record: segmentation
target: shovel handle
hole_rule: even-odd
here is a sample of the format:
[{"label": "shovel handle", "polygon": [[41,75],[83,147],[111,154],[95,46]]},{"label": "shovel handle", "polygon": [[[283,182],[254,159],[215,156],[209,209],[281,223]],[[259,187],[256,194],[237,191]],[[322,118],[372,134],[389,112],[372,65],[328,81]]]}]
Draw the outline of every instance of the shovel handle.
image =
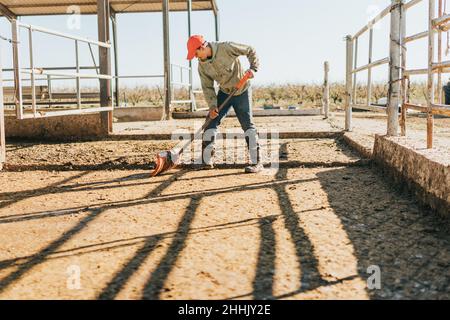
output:
[{"label": "shovel handle", "polygon": [[238,90],[242,88],[245,84],[251,77],[252,75],[252,71],[247,71],[244,75],[243,77],[236,86],[235,88]]}]

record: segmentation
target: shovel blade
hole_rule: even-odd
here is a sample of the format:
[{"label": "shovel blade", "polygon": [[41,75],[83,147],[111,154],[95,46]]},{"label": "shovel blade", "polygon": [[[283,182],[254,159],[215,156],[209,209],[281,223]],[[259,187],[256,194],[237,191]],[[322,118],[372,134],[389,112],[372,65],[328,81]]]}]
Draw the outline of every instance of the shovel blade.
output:
[{"label": "shovel blade", "polygon": [[153,171],[150,174],[151,177],[154,177],[158,175],[175,167],[176,163],[172,160],[174,158],[171,151],[165,151],[158,154],[157,155],[155,161],[155,167]]}]

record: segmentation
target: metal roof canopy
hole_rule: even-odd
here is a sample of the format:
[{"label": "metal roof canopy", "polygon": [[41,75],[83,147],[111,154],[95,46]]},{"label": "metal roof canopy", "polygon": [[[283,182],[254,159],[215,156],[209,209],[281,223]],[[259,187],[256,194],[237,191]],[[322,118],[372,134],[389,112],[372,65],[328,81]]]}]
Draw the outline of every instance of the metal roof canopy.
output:
[{"label": "metal roof canopy", "polygon": [[[81,14],[97,14],[97,0],[58,0],[57,2],[50,0],[0,0],[0,15],[13,16],[46,15],[74,14],[71,6],[78,6]],[[113,12],[118,13],[156,12],[161,12],[163,8],[162,4],[163,0],[109,0],[110,6]],[[192,0],[192,11],[212,10],[217,14],[217,7],[216,0]],[[169,0],[169,11],[188,11],[188,5],[186,0]]]}]

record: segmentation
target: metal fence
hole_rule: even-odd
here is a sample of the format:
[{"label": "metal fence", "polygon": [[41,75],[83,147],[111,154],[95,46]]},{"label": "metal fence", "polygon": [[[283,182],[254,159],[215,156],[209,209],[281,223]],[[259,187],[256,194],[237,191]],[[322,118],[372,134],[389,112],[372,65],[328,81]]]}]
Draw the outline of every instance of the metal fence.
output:
[{"label": "metal fence", "polygon": [[[91,44],[103,48],[111,49],[111,44],[92,40],[55,31],[40,27],[23,23],[16,20],[11,21],[12,30],[13,64],[15,95],[15,100],[16,114],[18,119],[36,118],[97,112],[104,111],[111,111],[113,106],[82,108],[81,79],[101,79],[110,80],[114,77],[108,74],[100,74],[95,66],[96,74],[81,73],[82,69],[79,63],[79,43],[87,43],[91,49]],[[69,39],[74,41],[74,52],[76,64],[74,68],[37,68],[34,63],[33,40],[33,32],[38,32],[64,38]],[[77,108],[57,111],[38,112],[37,108],[36,89],[36,81],[47,79],[50,89],[52,79],[76,79],[76,102]],[[19,32],[20,27],[28,30],[28,36],[29,60],[30,68],[22,68],[20,59]],[[31,88],[31,105],[32,113],[26,113],[24,109],[24,101],[22,91],[22,84],[24,80],[21,74],[28,74]],[[76,72],[63,72],[69,69],[74,69]]]},{"label": "metal fence", "polygon": [[[443,0],[413,0],[409,1],[401,0],[392,0],[391,4],[383,10],[357,33],[346,37],[346,115],[345,130],[352,130],[352,108],[378,111],[386,110],[388,114],[387,135],[397,136],[400,126],[402,135],[406,135],[406,109],[413,109],[427,113],[427,148],[433,148],[433,114],[450,115],[450,106],[442,104],[442,73],[450,73],[450,61],[442,61],[442,37],[441,33],[450,30],[450,15],[443,14]],[[373,104],[371,100],[372,80],[372,69],[389,63],[389,80],[388,101],[385,107]],[[428,23],[429,27],[427,31],[406,37],[407,11],[423,1],[429,1]],[[428,36],[428,59],[429,63],[427,68],[415,70],[406,69],[407,53],[406,44]],[[373,30],[375,25],[390,15],[389,56],[372,62],[373,44]],[[410,76],[419,74],[428,75],[427,105],[414,104],[409,101]],[[368,70],[367,89],[367,100],[365,104],[356,104],[356,74]],[[358,67],[358,40],[365,32],[369,32],[369,50],[368,63]],[[438,101],[436,102],[435,91],[436,87],[435,74],[438,74],[437,85],[439,89]],[[438,45],[438,61],[434,63],[435,49]],[[436,15],[436,5],[438,1],[439,11]],[[437,45],[435,41],[436,33],[438,36]],[[402,112],[399,116],[399,107]]]}]

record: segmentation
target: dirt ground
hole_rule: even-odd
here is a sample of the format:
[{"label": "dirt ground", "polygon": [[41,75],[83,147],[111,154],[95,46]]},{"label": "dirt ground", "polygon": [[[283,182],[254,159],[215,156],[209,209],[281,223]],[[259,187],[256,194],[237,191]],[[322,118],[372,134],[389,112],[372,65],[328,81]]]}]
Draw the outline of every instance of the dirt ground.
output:
[{"label": "dirt ground", "polygon": [[[174,144],[168,141],[111,141],[57,144],[8,143],[8,168],[0,174],[0,299],[290,299],[450,299],[450,235],[443,222],[428,210],[419,206],[408,194],[402,193],[366,161],[362,160],[341,142],[330,139],[281,140],[281,166],[265,174],[245,175],[241,168],[229,166],[207,171],[194,171],[184,167],[150,179],[151,155]],[[367,284],[372,266],[380,267],[382,289],[370,289]]]}]

